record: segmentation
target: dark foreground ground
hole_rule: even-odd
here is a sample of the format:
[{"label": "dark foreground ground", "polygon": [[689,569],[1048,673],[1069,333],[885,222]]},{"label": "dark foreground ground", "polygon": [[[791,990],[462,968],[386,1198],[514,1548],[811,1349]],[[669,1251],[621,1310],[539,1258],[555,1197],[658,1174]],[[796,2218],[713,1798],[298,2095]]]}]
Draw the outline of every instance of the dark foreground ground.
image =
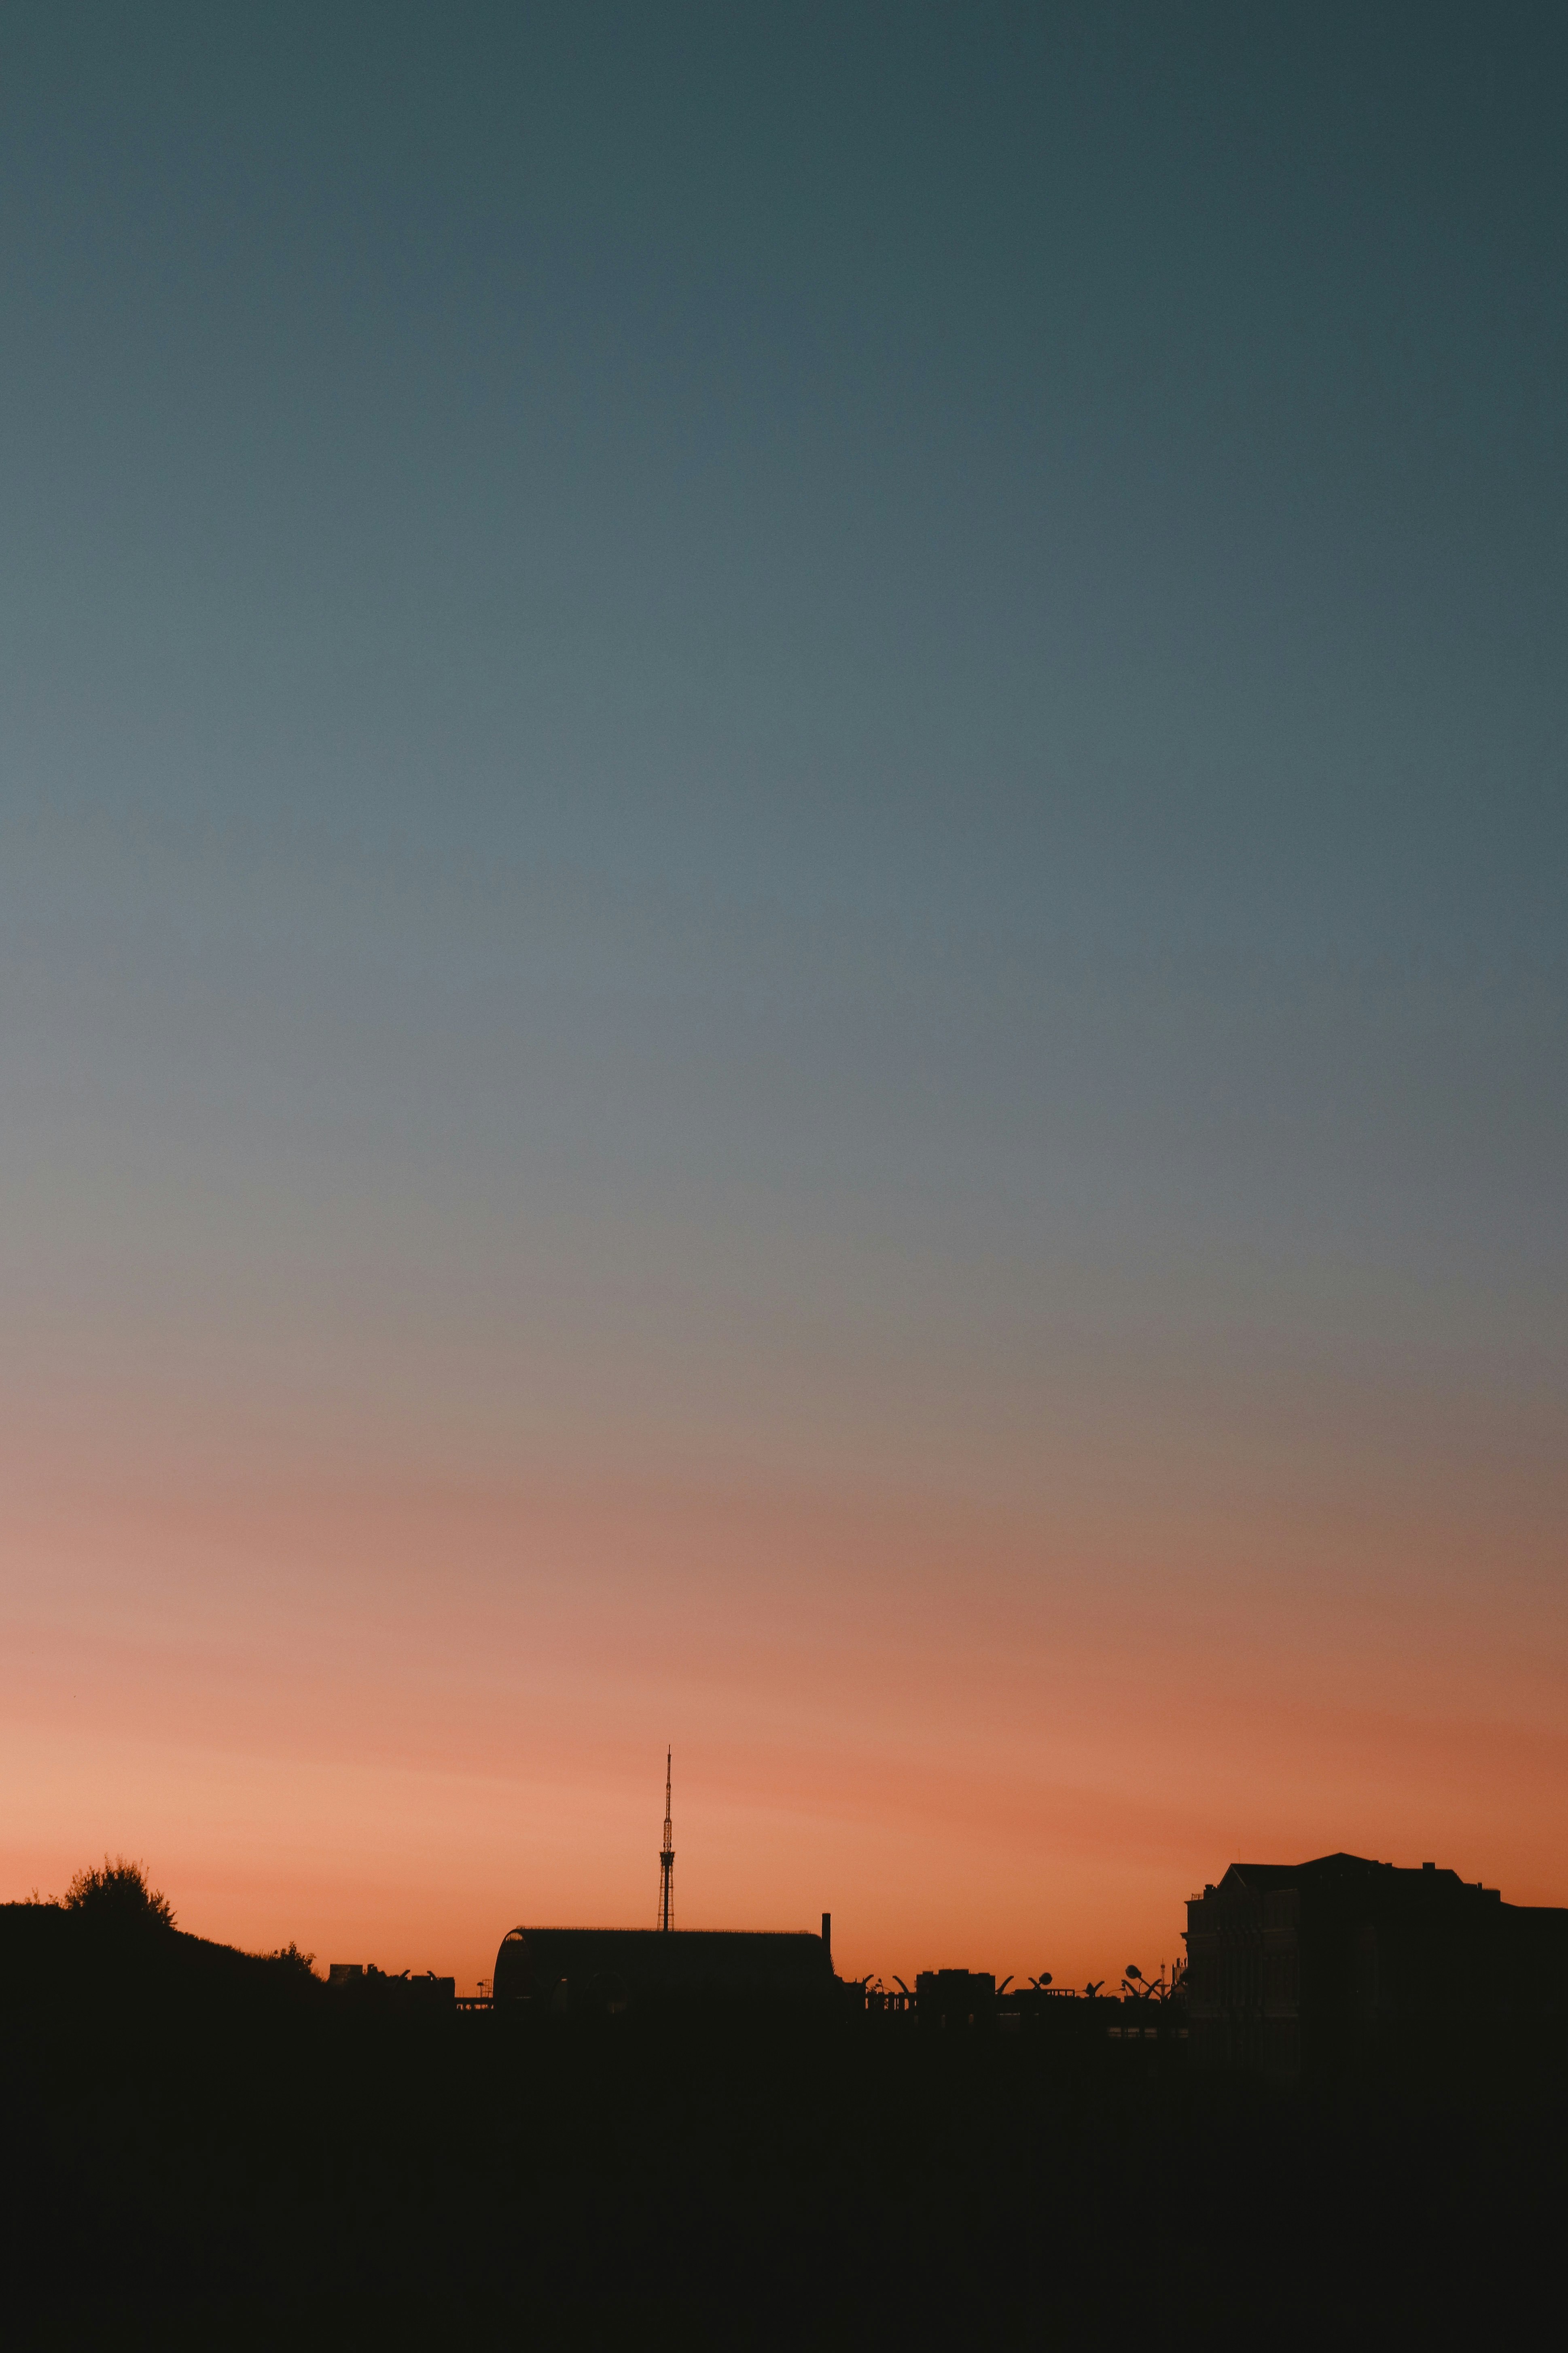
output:
[{"label": "dark foreground ground", "polygon": [[420,2015],[337,1998],[284,1964],[256,1962],[184,1936],[105,1937],[67,1915],[0,1908],[0,2092],[4,2119],[4,2341],[15,2345],[251,2344],[756,2347],[1410,2344],[1517,2337],[1531,2300],[1555,2313],[1568,2171],[1561,2068],[1523,2063],[1510,2075],[1281,2100],[1188,2081],[1158,2052],[978,2035],[922,2036],[897,2020],[676,2017],[536,2027],[486,2015]]}]

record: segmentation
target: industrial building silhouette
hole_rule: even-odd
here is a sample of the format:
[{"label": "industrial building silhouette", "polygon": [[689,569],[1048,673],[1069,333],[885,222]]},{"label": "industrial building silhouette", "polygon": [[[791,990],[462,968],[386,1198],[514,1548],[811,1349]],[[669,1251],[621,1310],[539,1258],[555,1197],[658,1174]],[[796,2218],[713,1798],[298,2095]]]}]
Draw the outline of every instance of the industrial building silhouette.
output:
[{"label": "industrial building silhouette", "polygon": [[658,2000],[729,1998],[825,2000],[834,1993],[830,1915],[823,1914],[820,1937],[806,1932],[679,1931],[673,1926],[672,1750],[668,1750],[657,1927],[650,1929],[515,1926],[502,1940],[494,1968],[492,2001],[499,2010],[524,2004],[560,2014],[616,2014]]},{"label": "industrial building silhouette", "polygon": [[836,1983],[827,1937],[805,1933],[519,1926],[507,1933],[494,1964],[493,2001],[499,2010],[524,2001],[559,2014],[611,2013],[677,1998],[752,1998],[822,2000],[832,1997]]}]

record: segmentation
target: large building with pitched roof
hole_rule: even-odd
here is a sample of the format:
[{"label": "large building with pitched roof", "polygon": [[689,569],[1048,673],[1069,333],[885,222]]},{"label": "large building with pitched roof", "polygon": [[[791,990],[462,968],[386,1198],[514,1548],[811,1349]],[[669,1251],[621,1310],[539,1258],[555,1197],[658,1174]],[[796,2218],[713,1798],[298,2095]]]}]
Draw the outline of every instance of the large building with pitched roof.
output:
[{"label": "large building with pitched roof", "polygon": [[1466,2025],[1539,2021],[1568,1998],[1568,1910],[1505,1905],[1500,1893],[1428,1862],[1413,1869],[1340,1852],[1297,1865],[1237,1863],[1188,1901],[1186,1993],[1192,2063],[1286,2084],[1332,2073],[1384,2052],[1411,2056],[1447,2046]]}]

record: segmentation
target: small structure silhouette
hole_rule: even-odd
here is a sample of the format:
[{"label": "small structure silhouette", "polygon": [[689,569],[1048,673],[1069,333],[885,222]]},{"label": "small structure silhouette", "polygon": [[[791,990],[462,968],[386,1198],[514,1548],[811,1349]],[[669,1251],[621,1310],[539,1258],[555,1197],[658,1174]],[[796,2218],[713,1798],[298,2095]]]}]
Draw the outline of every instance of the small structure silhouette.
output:
[{"label": "small structure silhouette", "polygon": [[406,1969],[399,1974],[385,1973],[373,1964],[330,1963],[327,1975],[327,1987],[339,1996],[352,1996],[356,2002],[394,2008],[451,2009],[456,2006],[456,1979],[428,1971],[419,1976]]},{"label": "small structure silhouette", "polygon": [[965,2028],[990,2021],[994,2010],[997,1989],[994,1974],[960,1968],[945,1968],[916,1974],[916,2013],[922,2028]]}]

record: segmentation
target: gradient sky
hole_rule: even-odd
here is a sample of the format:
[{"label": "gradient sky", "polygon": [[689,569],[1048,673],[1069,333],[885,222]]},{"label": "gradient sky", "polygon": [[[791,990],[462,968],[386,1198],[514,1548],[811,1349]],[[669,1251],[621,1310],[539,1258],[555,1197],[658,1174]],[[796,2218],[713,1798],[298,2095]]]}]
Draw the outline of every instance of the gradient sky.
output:
[{"label": "gradient sky", "polygon": [[753,6],[12,5],[0,34],[0,1895],[57,1887],[106,1848],[142,1855],[193,1929],[475,1978],[517,1919],[653,1924],[665,1743],[674,1741],[679,1924],[835,1926],[839,1968],[1115,1973],[1175,1954],[1186,1893],[1235,1860],[1353,1849],[1568,1903],[1568,17],[1555,6]]}]

